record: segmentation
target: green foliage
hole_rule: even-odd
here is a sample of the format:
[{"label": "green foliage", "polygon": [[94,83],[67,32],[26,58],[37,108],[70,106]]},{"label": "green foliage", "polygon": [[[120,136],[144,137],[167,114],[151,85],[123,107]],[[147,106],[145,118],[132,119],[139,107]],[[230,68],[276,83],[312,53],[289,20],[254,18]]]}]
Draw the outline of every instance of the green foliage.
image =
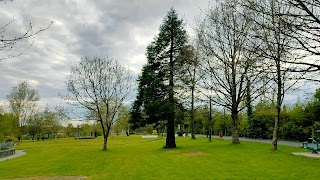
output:
[{"label": "green foliage", "polygon": [[147,125],[142,127],[141,127],[135,130],[135,133],[138,134],[143,134],[141,135],[146,134],[151,134],[151,133],[154,128],[154,126],[152,125]]},{"label": "green foliage", "polygon": [[74,137],[76,132],[76,130],[74,126],[70,123],[66,126],[68,127],[65,127],[65,133],[67,137]]},{"label": "green foliage", "polygon": [[81,130],[80,135],[83,137],[91,136],[92,129],[89,124],[81,124],[80,127]]},{"label": "green foliage", "polygon": [[117,120],[114,126],[112,127],[114,127],[114,131],[118,132],[117,133],[122,131],[127,132],[131,131],[130,130],[129,115],[129,113],[128,108],[123,106],[123,107],[120,108]]},{"label": "green foliage", "polygon": [[28,119],[25,123],[22,129],[20,126],[18,118],[13,114],[8,113],[0,114],[0,138],[2,141],[8,138],[16,140],[17,137],[23,136],[25,140],[30,138],[34,140],[40,138],[46,134],[51,134],[54,138],[62,128],[60,124],[60,117],[58,113],[54,110],[48,109],[50,108],[45,108],[45,110],[36,112],[31,114]]},{"label": "green foliage", "polygon": [[320,102],[318,98],[320,97],[319,94],[320,93],[319,89],[317,89],[314,96],[316,98],[312,101],[308,102],[305,104],[301,104],[297,103],[291,108],[290,109],[284,108],[281,115],[282,123],[281,121],[282,126],[280,129],[280,137],[285,140],[293,140],[306,141],[308,137],[309,138],[312,137],[314,130],[318,129],[320,127],[316,125],[318,125],[320,121],[319,115],[320,111]]},{"label": "green foliage", "polygon": [[314,95],[314,98],[318,101],[320,101],[320,88],[316,89],[316,91]]},{"label": "green foliage", "polygon": [[[297,103],[292,107],[283,106],[281,113],[279,128],[279,138],[283,140],[301,141],[305,141],[312,136],[314,131],[320,128],[320,103],[319,99],[320,95],[320,90],[317,89],[314,96],[316,98],[312,101],[308,102],[305,104]],[[252,119],[248,122],[249,126],[248,131],[248,137],[253,138],[258,138],[269,139],[272,137],[273,125],[276,114],[275,113],[275,106],[272,102],[264,101],[260,101],[255,107]]]},{"label": "green foliage", "polygon": [[95,123],[91,124],[87,123],[81,123],[83,124],[78,124],[75,128],[72,124],[68,124],[67,127],[64,128],[65,136],[70,137],[75,137],[79,136],[84,137],[89,137],[97,135],[98,136],[102,136],[103,134],[101,129],[101,125],[98,124],[100,123]]},{"label": "green foliage", "polygon": [[[4,114],[0,114],[0,142],[2,142],[6,140],[6,139],[10,137],[13,138],[17,137],[20,133],[19,132],[19,123],[17,119],[13,114],[5,113]],[[16,139],[13,140],[16,141]]]},{"label": "green foliage", "polygon": [[[219,132],[228,133],[225,135],[231,135],[231,131],[232,121],[230,113],[218,109],[214,109],[212,110],[213,118],[213,125],[212,127],[214,136],[219,134]],[[195,134],[206,134],[208,133],[209,125],[208,118],[209,120],[209,108],[205,106],[198,106],[197,108],[196,106],[195,117]],[[239,120],[240,122],[240,129],[244,131],[247,126],[244,119],[240,116]]]},{"label": "green foliage", "polygon": [[207,107],[200,107],[202,106],[196,108],[198,109],[195,112],[195,130],[195,134],[206,134],[208,127],[208,125],[209,111]]},{"label": "green foliage", "polygon": [[12,88],[11,92],[7,95],[7,98],[9,102],[11,112],[14,114],[19,121],[20,127],[21,127],[27,124],[27,120],[29,119],[33,112],[35,107],[36,107],[36,102],[39,101],[39,95],[37,90],[33,88],[25,81],[20,83],[19,82],[18,86]]},{"label": "green foliage", "polygon": [[148,124],[166,122],[167,132],[166,148],[176,148],[174,133],[175,129],[175,116],[182,115],[175,113],[175,109],[176,105],[180,105],[176,101],[174,95],[174,80],[175,70],[178,64],[176,59],[187,42],[187,35],[184,26],[183,21],[179,19],[175,10],[171,8],[160,27],[158,34],[147,48],[147,65],[145,65],[142,71],[142,75],[139,80],[138,94],[133,106],[130,123],[132,123],[134,129],[135,128]]},{"label": "green foliage", "polygon": [[[167,120],[168,118],[168,114],[170,106],[168,99],[166,96],[167,92],[166,86],[164,84],[164,73],[160,71],[155,69],[150,65],[145,65],[142,70],[142,74],[138,80],[139,85],[138,88],[138,94],[132,109],[130,113],[131,117],[129,122],[132,124],[132,128],[135,129],[139,127],[142,127],[148,124],[156,123],[160,121]],[[155,71],[159,71],[158,73]]]},{"label": "green foliage", "polygon": [[17,86],[13,87],[11,91],[7,96],[9,103],[10,110],[16,119],[14,122],[17,122],[18,133],[17,135],[15,131],[14,133],[18,137],[19,141],[22,137],[27,131],[26,127],[28,124],[28,122],[31,118],[32,117],[35,110],[36,105],[39,100],[39,94],[37,90],[32,87],[25,81],[20,83]]},{"label": "green foliage", "polygon": [[248,115],[246,114],[239,114],[239,136],[242,137],[247,137],[248,127],[249,129]]},{"label": "green foliage", "polygon": [[[158,124],[165,121],[166,123],[171,118],[173,109],[180,106],[177,99],[170,99],[170,88],[173,88],[169,81],[171,82],[170,76],[172,75],[174,68],[179,64],[175,62],[182,48],[187,41],[187,37],[182,20],[179,20],[175,10],[171,9],[168,13],[159,29],[159,33],[150,44],[147,48],[147,54],[146,52],[148,63],[142,68],[142,73],[138,80],[138,93],[132,109],[130,113],[130,121],[129,121],[134,129],[149,124]],[[174,115],[180,118],[182,114],[179,112]]]},{"label": "green foliage", "polygon": [[[228,113],[224,113],[226,112],[216,110],[213,114],[214,118],[214,125],[213,127],[215,136],[216,134],[217,136],[219,132],[224,132],[224,134],[227,128],[227,135],[231,135],[231,129],[232,123],[231,115]],[[230,132],[228,132],[228,128],[230,131]]]},{"label": "green foliage", "polygon": [[256,106],[253,112],[253,116],[251,120],[247,123],[249,124],[248,130],[248,134],[247,134],[249,138],[255,138],[270,139],[272,136],[272,130],[274,122],[275,116],[276,118],[275,104],[271,102],[267,101],[260,101]]},{"label": "green foliage", "polygon": [[35,138],[39,139],[42,133],[43,135],[44,131],[44,127],[45,127],[42,117],[41,113],[38,113],[34,115],[28,122],[27,131],[34,141],[35,137],[36,135],[37,137]]},{"label": "green foliage", "polygon": [[305,110],[303,106],[297,103],[294,107],[290,108],[290,109],[285,106],[284,107],[281,113],[281,125],[279,131],[279,137],[284,140],[294,140],[305,141],[311,135],[308,128],[306,125],[308,126],[307,120],[305,114]]},{"label": "green foliage", "polygon": [[320,119],[320,115],[319,117],[320,111],[320,101],[316,100],[311,102],[310,102],[306,104],[305,111],[306,119],[310,120],[309,121],[309,126],[311,122],[312,123],[313,123],[318,121],[319,123]]}]

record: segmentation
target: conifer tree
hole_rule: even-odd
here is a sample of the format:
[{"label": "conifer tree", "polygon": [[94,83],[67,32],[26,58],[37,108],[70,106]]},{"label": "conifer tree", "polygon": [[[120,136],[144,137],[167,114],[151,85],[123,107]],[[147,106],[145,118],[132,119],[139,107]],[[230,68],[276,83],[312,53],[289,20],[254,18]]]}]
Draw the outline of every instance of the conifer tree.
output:
[{"label": "conifer tree", "polygon": [[159,29],[159,33],[147,48],[147,57],[148,61],[146,66],[143,67],[142,74],[138,81],[139,83],[137,99],[135,100],[133,109],[131,113],[131,123],[137,126],[140,126],[144,124],[149,124],[161,121],[166,121],[167,131],[166,148],[176,148],[174,131],[175,127],[175,106],[174,89],[175,71],[177,64],[177,59],[183,46],[187,43],[187,34],[184,28],[183,21],[179,19],[175,10],[171,9],[168,13]]}]

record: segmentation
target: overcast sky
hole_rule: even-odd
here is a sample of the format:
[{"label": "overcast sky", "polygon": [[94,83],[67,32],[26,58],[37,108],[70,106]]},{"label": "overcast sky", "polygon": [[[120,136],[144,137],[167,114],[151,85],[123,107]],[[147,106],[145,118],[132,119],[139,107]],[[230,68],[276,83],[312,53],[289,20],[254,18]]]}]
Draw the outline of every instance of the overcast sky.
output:
[{"label": "overcast sky", "polygon": [[[4,57],[9,54],[16,54],[25,50],[33,41],[33,45],[21,56],[11,59],[4,60],[0,62],[0,103],[4,103],[6,96],[11,90],[12,87],[17,85],[19,82],[26,81],[39,91],[41,100],[40,105],[44,106],[47,104],[51,106],[58,104],[60,100],[57,93],[66,91],[65,80],[69,72],[70,65],[79,61],[81,57],[86,56],[92,57],[97,56],[103,57],[109,56],[114,58],[137,74],[141,71],[142,66],[146,63],[146,59],[145,55],[146,47],[158,33],[158,29],[167,13],[171,7],[177,10],[179,16],[185,20],[186,26],[188,33],[192,35],[192,27],[195,23],[195,19],[208,7],[209,0],[99,0],[95,1],[73,0],[16,0],[12,1],[0,1],[0,28],[12,19],[16,20],[10,26],[6,28],[6,32],[1,34],[7,38],[11,38],[21,35],[26,32],[31,22],[34,31],[47,27],[53,21],[52,27],[32,38],[15,46],[11,51],[0,51],[0,56]],[[306,91],[296,93],[301,96],[302,101],[306,93],[312,94],[317,86],[312,86]],[[286,96],[293,101],[297,100],[297,95]]]},{"label": "overcast sky", "polygon": [[33,42],[32,47],[27,50],[23,55],[12,59],[4,60],[0,62],[0,101],[4,102],[7,94],[10,92],[12,87],[17,85],[19,82],[26,81],[39,91],[42,106],[47,104],[51,105],[59,102],[58,92],[65,92],[65,79],[69,72],[70,65],[78,62],[81,57],[86,56],[99,56],[103,57],[108,56],[112,57],[138,74],[146,61],[145,53],[146,47],[158,33],[159,26],[171,7],[176,9],[179,16],[185,20],[187,30],[190,32],[197,16],[208,6],[208,0],[123,0],[119,1],[113,0],[99,0],[95,1],[73,0],[16,0],[6,2],[0,1],[0,28],[12,19],[16,21],[6,28],[6,33],[2,33],[8,38],[18,36],[26,32],[31,22],[34,31],[49,25],[52,20],[52,26],[47,30],[32,38],[15,46],[11,51],[0,52],[0,56],[3,57],[8,53],[13,54],[23,51]]}]

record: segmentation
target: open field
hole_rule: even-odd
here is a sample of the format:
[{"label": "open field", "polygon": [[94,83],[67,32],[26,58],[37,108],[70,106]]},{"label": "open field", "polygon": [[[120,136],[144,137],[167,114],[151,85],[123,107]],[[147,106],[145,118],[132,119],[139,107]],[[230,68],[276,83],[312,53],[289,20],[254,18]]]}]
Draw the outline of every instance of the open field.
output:
[{"label": "open field", "polygon": [[76,140],[71,138],[34,142],[22,142],[16,149],[23,150],[28,153],[23,156],[5,161],[0,162],[0,179],[22,178],[41,179],[45,179],[45,177],[64,177],[72,179],[72,176],[80,177],[84,176],[88,179],[204,179],[319,179],[320,165],[320,160],[301,156],[297,156],[290,154],[293,152],[305,152],[305,150],[295,147],[279,146],[279,152],[273,152],[269,150],[272,145],[252,142],[243,142],[239,145],[232,145],[230,141],[215,139],[210,144],[205,137],[194,140],[182,137],[177,138],[177,149],[161,149],[165,143],[165,139],[153,140],[155,139],[142,139],[141,136],[117,136],[109,139],[108,151],[102,151],[102,138],[83,140]]}]

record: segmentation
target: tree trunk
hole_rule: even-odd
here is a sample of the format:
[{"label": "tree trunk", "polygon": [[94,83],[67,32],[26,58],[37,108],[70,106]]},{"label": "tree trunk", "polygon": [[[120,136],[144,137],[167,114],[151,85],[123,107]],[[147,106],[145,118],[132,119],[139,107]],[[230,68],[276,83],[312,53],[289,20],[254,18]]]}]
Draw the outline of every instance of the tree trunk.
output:
[{"label": "tree trunk", "polygon": [[282,105],[278,104],[278,99],[277,101],[277,107],[276,105],[277,114],[275,120],[274,128],[273,133],[272,149],[272,150],[276,151],[277,149],[278,134],[279,126],[280,118],[281,106]]},{"label": "tree trunk", "polygon": [[[169,100],[171,105],[170,112],[170,116],[168,120],[167,127],[167,131],[166,146],[164,147],[169,148],[174,148],[176,147],[174,131],[175,130],[174,123],[174,106],[173,89],[173,73],[171,70],[170,74],[169,91]],[[171,59],[170,61],[170,67],[172,64]],[[171,69],[172,71],[172,68]]]},{"label": "tree trunk", "polygon": [[102,128],[103,138],[103,146],[102,150],[107,150],[107,140],[109,132],[110,131],[106,130],[106,128],[103,123],[102,120],[99,120],[100,123]]},{"label": "tree trunk", "polygon": [[18,141],[21,142],[22,142],[23,129],[21,128],[23,128],[21,124],[21,127],[19,129],[19,133],[20,133],[18,137]]},{"label": "tree trunk", "polygon": [[194,127],[195,129],[195,125],[194,114],[195,114],[194,111],[194,88],[191,88],[191,124],[190,122],[191,128],[191,139],[195,139],[195,131]]},{"label": "tree trunk", "polygon": [[209,124],[208,122],[209,127],[208,132],[209,130],[209,142],[213,141],[212,140],[212,105],[211,98],[210,96],[209,103]]},{"label": "tree trunk", "polygon": [[[272,149],[272,150],[276,151],[277,149],[278,134],[280,118],[281,107],[282,97],[282,83],[281,74],[280,63],[280,59],[278,59],[276,63],[277,71],[277,101],[276,108],[277,114],[275,120],[274,128],[273,132]],[[278,57],[280,57],[279,54]]]},{"label": "tree trunk", "polygon": [[101,150],[107,150],[107,146],[108,136],[110,131],[110,127],[107,127],[107,131],[102,134],[104,134],[104,138],[103,142],[104,144],[103,145],[103,149]]},{"label": "tree trunk", "polygon": [[252,113],[251,97],[251,83],[249,78],[248,77],[247,75],[246,77],[247,84],[246,91],[247,89],[246,98],[247,112],[247,116],[249,124],[253,123],[252,122],[252,117],[253,111]]},{"label": "tree trunk", "polygon": [[173,31],[174,33],[173,25],[171,25],[171,37],[170,42],[171,40],[170,51],[170,59],[169,64],[170,68],[169,77],[169,101],[171,106],[170,111],[170,117],[168,118],[167,129],[166,148],[174,148],[176,147],[174,131],[174,93],[173,89],[174,83],[173,81],[174,71],[173,53],[174,35]]},{"label": "tree trunk", "polygon": [[232,113],[232,123],[233,121],[232,126],[232,143],[235,144],[240,144],[239,137],[238,122],[238,112],[235,110],[233,110]]},{"label": "tree trunk", "polygon": [[312,133],[311,137],[314,139],[315,139],[315,133],[314,135],[315,130],[314,126],[315,127],[313,123],[312,128]]},{"label": "tree trunk", "polygon": [[275,119],[275,121],[273,133],[272,148],[272,150],[276,151],[277,149],[278,134],[278,124],[279,120],[278,119],[278,114]]},{"label": "tree trunk", "polygon": [[107,150],[107,139],[105,134],[104,137],[103,142],[103,146],[102,150]]}]

